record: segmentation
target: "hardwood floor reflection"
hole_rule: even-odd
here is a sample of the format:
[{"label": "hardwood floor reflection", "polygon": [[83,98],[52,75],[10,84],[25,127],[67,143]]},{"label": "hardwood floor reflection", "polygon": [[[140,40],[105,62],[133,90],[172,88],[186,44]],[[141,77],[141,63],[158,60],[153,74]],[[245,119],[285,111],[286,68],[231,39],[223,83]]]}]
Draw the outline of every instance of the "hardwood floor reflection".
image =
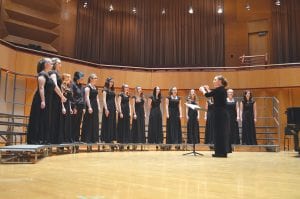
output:
[{"label": "hardwood floor reflection", "polygon": [[300,158],[296,157],[296,153],[287,152],[273,153],[245,152],[236,152],[230,155],[227,159],[211,157],[211,152],[201,152],[205,156],[182,156],[183,152],[157,152],[118,152],[84,153],[54,156],[46,158],[34,165],[0,165],[0,198],[79,198],[90,199],[123,198],[127,199],[180,198],[246,198],[300,198]]}]

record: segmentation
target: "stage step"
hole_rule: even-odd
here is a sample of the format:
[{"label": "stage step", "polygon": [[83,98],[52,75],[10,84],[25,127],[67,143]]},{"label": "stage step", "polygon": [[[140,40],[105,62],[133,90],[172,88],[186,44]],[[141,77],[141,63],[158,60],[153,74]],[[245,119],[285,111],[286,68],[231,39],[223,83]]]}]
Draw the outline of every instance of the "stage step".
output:
[{"label": "stage step", "polygon": [[[135,144],[131,143],[127,144],[113,144],[97,143],[93,144],[81,143],[70,143],[68,144],[40,145],[16,145],[6,146],[0,147],[0,163],[29,163],[27,162],[35,163],[39,159],[51,155],[57,155],[74,153],[83,152],[116,152],[151,151],[180,151],[187,152],[193,150],[193,144]],[[279,145],[233,145],[233,152],[279,152]],[[213,151],[213,146],[205,144],[195,144],[195,151]]]}]

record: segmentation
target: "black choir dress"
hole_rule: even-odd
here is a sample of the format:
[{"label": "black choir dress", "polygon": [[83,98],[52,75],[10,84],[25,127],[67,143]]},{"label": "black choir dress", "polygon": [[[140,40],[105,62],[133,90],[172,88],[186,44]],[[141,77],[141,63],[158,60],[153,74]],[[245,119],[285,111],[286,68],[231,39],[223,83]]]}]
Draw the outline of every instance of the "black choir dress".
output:
[{"label": "black choir dress", "polygon": [[228,152],[231,152],[231,148],[229,145],[229,133],[230,129],[229,122],[229,116],[226,109],[226,104],[227,94],[226,89],[222,86],[215,89],[210,92],[205,94],[206,97],[213,97],[214,102],[213,115],[213,121],[212,119],[213,125],[214,142],[215,154],[218,155],[224,155],[226,156]]},{"label": "black choir dress", "polygon": [[214,129],[213,122],[213,117],[214,119],[213,115],[214,113],[213,109],[214,105],[212,101],[213,100],[207,100],[208,106],[207,112],[206,114],[206,118],[205,135],[205,144],[214,144],[214,134],[213,134],[214,132],[213,127]]},{"label": "black choir dress", "polygon": [[142,98],[138,101],[136,97],[134,95],[133,97],[135,100],[134,107],[135,105],[135,111],[137,118],[133,118],[132,125],[132,131],[131,129],[132,135],[132,139],[133,143],[144,143],[146,142],[145,137],[145,115],[144,104],[145,102],[143,98]]},{"label": "black choir dress", "polygon": [[255,101],[248,101],[246,103],[243,99],[242,103],[243,103],[242,122],[242,144],[251,145],[256,145],[257,143],[256,137],[256,133],[254,117],[254,112],[253,110]]},{"label": "black choir dress", "polygon": [[235,100],[231,101],[228,101],[227,99],[227,103],[226,107],[229,115],[230,129],[230,144],[240,144],[239,130],[237,118],[237,108],[236,110],[237,102]]},{"label": "black choir dress", "polygon": [[117,142],[120,143],[130,143],[131,141],[130,122],[130,112],[129,101],[130,97],[129,96],[124,94],[125,93],[121,93],[119,96],[121,97],[121,111],[123,115],[123,118],[120,117],[120,112],[118,115],[117,134]]},{"label": "black choir dress", "polygon": [[59,139],[62,139],[64,143],[70,143],[74,142],[72,136],[72,130],[71,113],[71,109],[70,111],[72,100],[72,91],[69,89],[68,89],[63,92],[64,97],[68,100],[65,103],[64,101],[64,106],[66,110],[66,114],[61,113],[60,133],[59,136],[63,136],[64,137]]},{"label": "black choir dress", "polygon": [[44,91],[45,99],[45,108],[41,110],[41,99],[39,91],[39,89],[35,92],[32,103],[31,108],[28,126],[27,139],[27,143],[30,144],[46,144],[50,143],[50,128],[51,124],[52,104],[52,99],[54,92],[55,85],[53,81],[49,77],[48,73],[47,73],[43,71],[38,74],[38,77],[43,76],[45,79]]},{"label": "black choir dress", "polygon": [[90,105],[93,111],[94,112],[90,113],[89,114],[88,107],[86,107],[86,111],[83,118],[82,127],[82,141],[88,143],[95,143],[99,141],[99,109],[98,105],[97,100],[98,91],[97,88],[92,88],[89,84],[88,86],[90,90],[89,95]]},{"label": "black choir dress", "polygon": [[162,113],[160,108],[161,100],[162,99],[158,99],[154,96],[152,96],[149,98],[153,101],[151,101],[151,106],[149,118],[148,131],[148,143],[153,143],[158,144],[163,143],[163,138],[162,119]]},{"label": "black choir dress", "polygon": [[179,97],[171,98],[173,97],[168,97],[169,101],[169,107],[168,105],[169,114],[169,118],[167,118],[167,124],[166,131],[167,129],[166,139],[166,143],[169,144],[178,144],[182,143],[182,136],[181,123],[179,107],[180,99]]},{"label": "black choir dress", "polygon": [[[192,144],[196,144],[200,143],[199,125],[198,114],[198,110],[194,110],[190,108],[188,108],[188,118],[189,118],[187,122],[187,143]],[[198,104],[194,101],[192,101],[189,103],[196,105]]]},{"label": "black choir dress", "polygon": [[106,117],[105,112],[105,108],[103,107],[102,117],[101,134],[101,140],[105,142],[106,143],[111,143],[111,142],[116,140],[117,136],[116,131],[117,131],[116,126],[116,111],[115,96],[115,92],[104,88],[103,93],[105,90],[106,94],[106,102],[109,113],[108,117]]},{"label": "black choir dress", "polygon": [[[54,93],[53,96],[52,105],[51,124],[50,131],[51,143],[54,144],[59,144],[63,142],[63,135],[61,135],[59,130],[60,128],[62,108],[61,100],[60,96],[56,93]],[[50,76],[54,74],[56,76],[57,84],[58,87],[61,88],[62,80],[60,76],[57,72],[58,71],[51,71],[49,72],[49,76]]]},{"label": "black choir dress", "polygon": [[82,120],[83,110],[85,108],[84,95],[84,89],[82,85],[80,84],[72,83],[72,87],[73,97],[73,109],[77,109],[77,113],[72,115],[72,138],[75,142],[79,142],[80,140],[80,132]]}]

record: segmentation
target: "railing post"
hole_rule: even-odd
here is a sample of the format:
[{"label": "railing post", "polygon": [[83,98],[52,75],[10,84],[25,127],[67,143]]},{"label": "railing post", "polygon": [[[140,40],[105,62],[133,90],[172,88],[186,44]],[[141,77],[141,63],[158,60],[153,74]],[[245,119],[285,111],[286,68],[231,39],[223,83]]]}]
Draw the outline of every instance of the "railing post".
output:
[{"label": "railing post", "polygon": [[2,77],[2,69],[0,65],[0,87],[1,89]]},{"label": "railing post", "polygon": [[5,84],[4,97],[5,103],[7,100],[7,88],[8,74],[8,70],[6,73],[5,80]]},{"label": "railing post", "polygon": [[[280,152],[281,144],[281,138],[280,134],[281,126],[280,111],[280,108],[279,99],[277,104],[278,108],[277,106],[278,114],[277,112],[278,122],[278,141],[279,145],[278,143],[279,149]],[[276,100],[276,97],[275,98]]]},{"label": "railing post", "polygon": [[269,64],[268,63],[268,53],[266,53],[265,56],[265,65]]},{"label": "railing post", "polygon": [[277,138],[279,150],[280,151],[281,140],[280,133],[281,128],[280,115],[280,109],[279,100],[275,97],[273,97],[273,117],[277,126],[277,134],[278,138]]},{"label": "railing post", "polygon": [[[13,92],[12,107],[11,114],[14,115],[15,103],[16,87],[16,74],[14,74],[13,85]],[[8,145],[12,143],[15,143],[15,145],[17,141],[17,137],[15,136],[7,135],[7,139],[8,137],[7,142],[9,143],[7,143]],[[14,131],[14,127],[13,125],[8,128],[10,132],[13,132]],[[10,120],[8,121],[11,121],[13,123],[15,122],[14,117],[12,117],[8,119]]]}]

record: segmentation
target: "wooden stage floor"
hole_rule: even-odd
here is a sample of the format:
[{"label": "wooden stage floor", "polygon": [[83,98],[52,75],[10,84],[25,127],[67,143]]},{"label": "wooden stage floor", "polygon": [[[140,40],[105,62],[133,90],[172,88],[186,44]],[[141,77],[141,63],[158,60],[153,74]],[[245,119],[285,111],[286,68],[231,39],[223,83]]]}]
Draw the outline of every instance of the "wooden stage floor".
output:
[{"label": "wooden stage floor", "polygon": [[109,199],[155,199],[159,198],[168,199],[233,198],[258,198],[285,199],[300,198],[300,159],[297,153],[291,152],[268,153],[264,152],[235,152],[226,159],[210,157],[212,152],[201,152],[205,156],[182,156],[183,151],[143,151],[141,152],[100,152],[56,155],[42,159],[38,164],[0,164],[0,198],[6,199],[15,198],[44,198]]}]

